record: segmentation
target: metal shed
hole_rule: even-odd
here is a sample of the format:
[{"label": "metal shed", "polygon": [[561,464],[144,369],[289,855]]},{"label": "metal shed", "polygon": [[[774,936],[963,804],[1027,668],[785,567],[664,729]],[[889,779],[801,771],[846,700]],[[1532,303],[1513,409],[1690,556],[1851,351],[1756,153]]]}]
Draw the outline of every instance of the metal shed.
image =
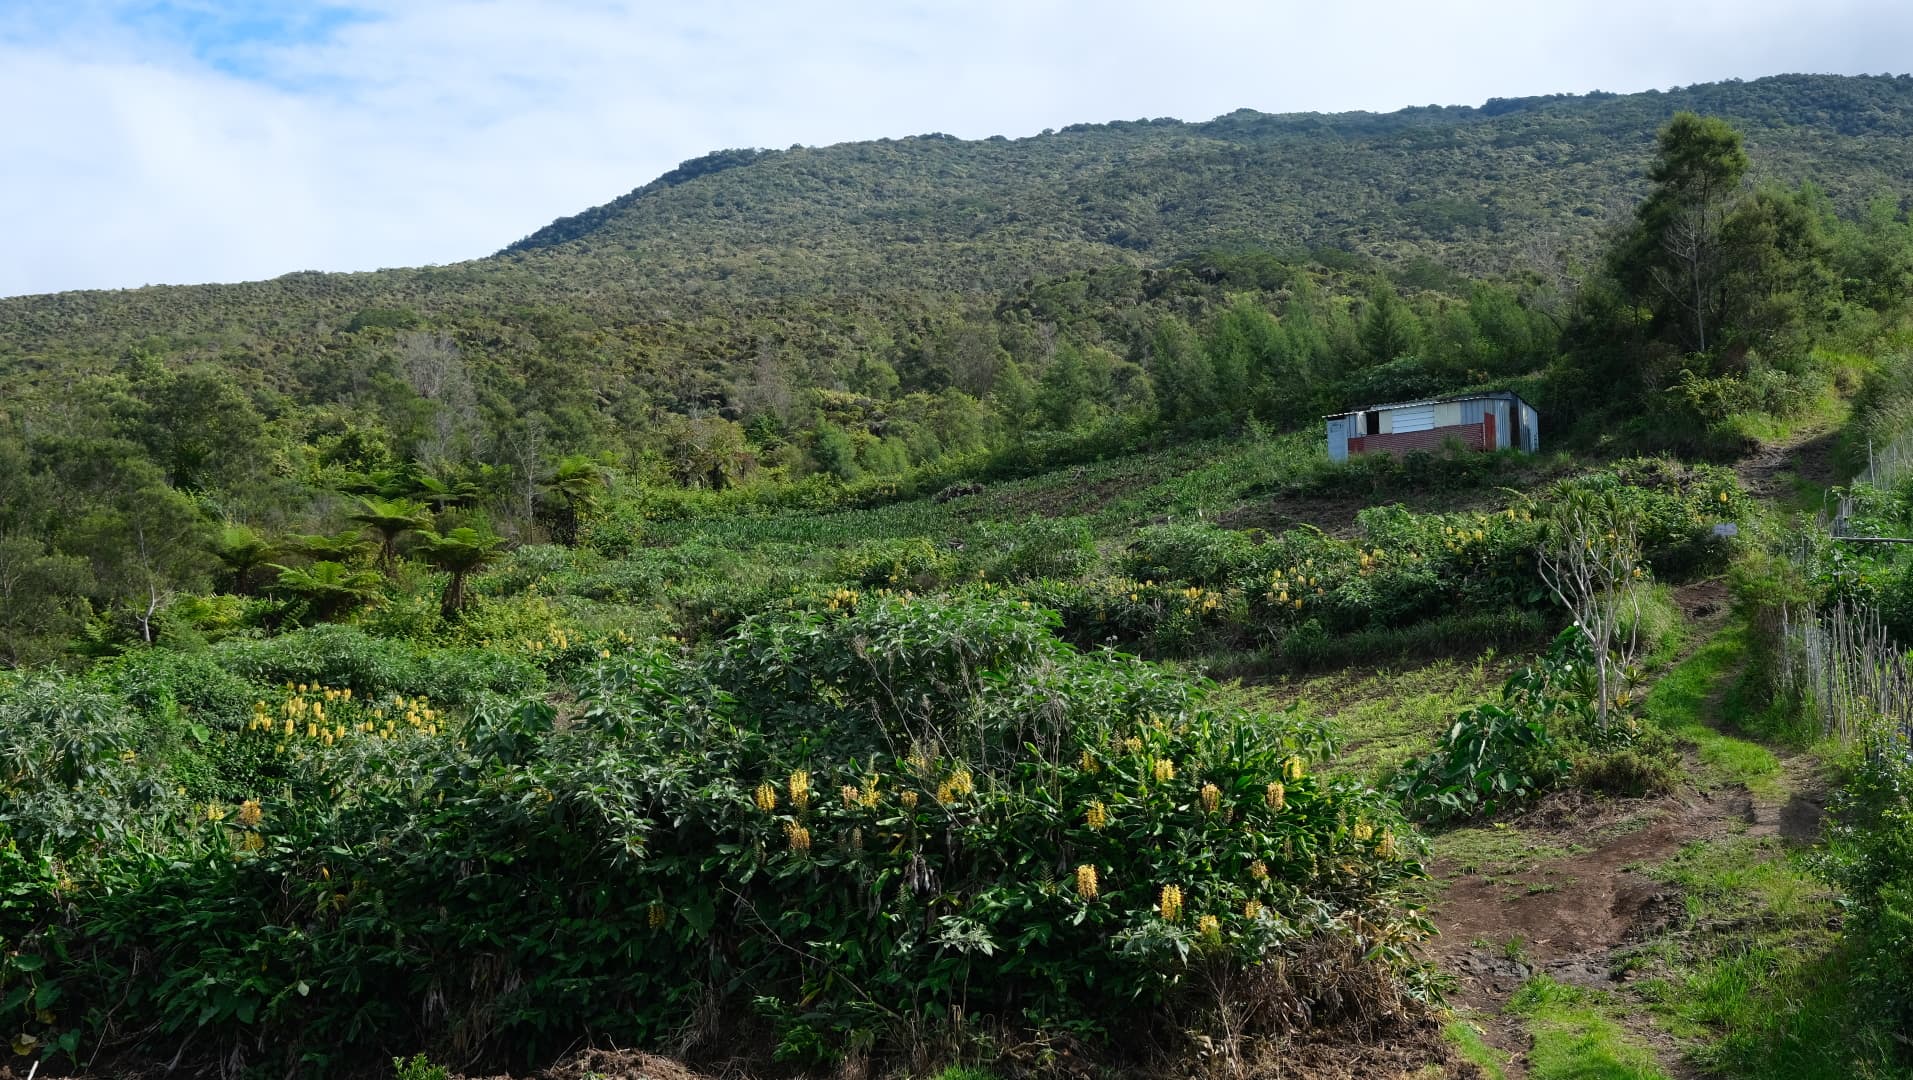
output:
[{"label": "metal shed", "polygon": [[1531,454],[1539,450],[1538,412],[1513,391],[1494,391],[1414,401],[1372,405],[1325,417],[1330,459],[1341,462],[1352,456],[1379,452],[1404,453],[1416,450],[1435,451],[1452,441],[1472,450],[1516,449]]}]

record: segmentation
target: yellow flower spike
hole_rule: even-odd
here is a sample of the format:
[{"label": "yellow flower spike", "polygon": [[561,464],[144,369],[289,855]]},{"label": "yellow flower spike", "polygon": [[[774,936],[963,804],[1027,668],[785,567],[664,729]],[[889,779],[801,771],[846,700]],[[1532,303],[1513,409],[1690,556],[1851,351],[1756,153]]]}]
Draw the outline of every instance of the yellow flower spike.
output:
[{"label": "yellow flower spike", "polygon": [[1101,830],[1108,825],[1110,818],[1107,808],[1100,800],[1092,800],[1088,805],[1085,812],[1085,824],[1092,830]]},{"label": "yellow flower spike", "polygon": [[955,801],[956,796],[950,782],[946,780],[940,783],[935,794],[936,799],[940,804],[949,805]]},{"label": "yellow flower spike", "polygon": [[1089,864],[1084,864],[1077,867],[1075,873],[1075,884],[1076,890],[1080,897],[1086,901],[1092,901],[1098,898],[1099,886],[1097,871],[1094,866]]},{"label": "yellow flower spike", "polygon": [[1160,916],[1166,921],[1173,922],[1178,921],[1182,913],[1182,906],[1183,900],[1181,891],[1177,885],[1165,885],[1160,889],[1158,908]]},{"label": "yellow flower spike", "polygon": [[881,796],[877,784],[878,777],[867,777],[860,799],[861,805],[867,809],[874,809],[879,803]]},{"label": "yellow flower spike", "polygon": [[1123,742],[1124,749],[1130,754],[1140,753],[1143,747],[1142,740],[1138,737],[1132,736],[1125,739]]},{"label": "yellow flower spike", "polygon": [[1217,785],[1207,782],[1201,789],[1200,796],[1201,805],[1206,813],[1214,814],[1219,811],[1221,800],[1221,792]]},{"label": "yellow flower spike", "polygon": [[1090,750],[1086,748],[1081,751],[1079,762],[1079,768],[1086,773],[1096,773],[1101,771],[1100,764]]},{"label": "yellow flower spike", "polygon": [[1300,756],[1291,756],[1284,764],[1284,777],[1290,782],[1298,781],[1305,776],[1306,764]]},{"label": "yellow flower spike", "polygon": [[1156,758],[1152,763],[1152,775],[1157,782],[1167,782],[1175,779],[1175,769],[1173,760],[1166,758]]},{"label": "yellow flower spike", "polygon": [[1198,918],[1197,924],[1198,932],[1210,945],[1219,945],[1221,941],[1221,933],[1219,919],[1211,914],[1204,914]]},{"label": "yellow flower spike", "polygon": [[312,722],[308,722],[306,730],[306,737],[311,738],[318,738],[318,725]]},{"label": "yellow flower spike", "polygon": [[1385,858],[1393,858],[1397,853],[1397,844],[1394,834],[1389,830],[1384,830],[1378,843],[1377,848],[1378,854]]},{"label": "yellow flower spike", "polygon": [[210,822],[220,822],[226,818],[227,813],[223,805],[216,803],[208,803],[205,808],[205,818]]},{"label": "yellow flower spike", "polygon": [[1243,915],[1246,920],[1253,922],[1259,920],[1263,913],[1263,905],[1258,901],[1251,899],[1244,904]]},{"label": "yellow flower spike", "polygon": [[241,803],[235,818],[236,824],[248,828],[257,828],[263,821],[263,809],[260,803],[255,799],[247,799]]},{"label": "yellow flower spike", "polygon": [[953,793],[960,797],[966,797],[973,794],[975,789],[972,776],[968,769],[959,769],[952,773],[949,782]]},{"label": "yellow flower spike", "polygon": [[919,803],[919,794],[913,790],[906,790],[899,797],[899,801],[906,810],[910,811],[914,811],[917,807]]},{"label": "yellow flower spike", "polygon": [[1253,880],[1260,881],[1268,880],[1269,874],[1268,866],[1263,860],[1258,859],[1252,862],[1249,868],[1250,875]]},{"label": "yellow flower spike", "polygon": [[799,854],[805,854],[809,852],[811,845],[811,837],[808,829],[794,821],[785,823],[785,830],[790,850]]},{"label": "yellow flower spike", "polygon": [[1286,791],[1283,783],[1277,781],[1268,783],[1265,789],[1265,803],[1270,810],[1279,812],[1286,807]]},{"label": "yellow flower spike", "polygon": [[760,811],[768,812],[775,811],[777,804],[777,790],[772,784],[766,782],[761,784],[754,790],[754,803]]},{"label": "yellow flower spike", "polygon": [[663,904],[658,902],[654,902],[649,905],[647,912],[647,924],[650,929],[660,929],[665,926],[667,919],[667,910]]},{"label": "yellow flower spike", "polygon": [[792,804],[799,812],[807,807],[809,799],[809,773],[804,770],[796,770],[791,773],[787,780],[787,790]]},{"label": "yellow flower spike", "polygon": [[843,805],[847,808],[853,807],[859,804],[861,793],[857,787],[850,785],[845,785],[840,789]]},{"label": "yellow flower spike", "polygon": [[1358,821],[1353,828],[1352,832],[1355,839],[1359,842],[1367,842],[1374,836],[1374,829],[1372,825],[1366,822]]}]

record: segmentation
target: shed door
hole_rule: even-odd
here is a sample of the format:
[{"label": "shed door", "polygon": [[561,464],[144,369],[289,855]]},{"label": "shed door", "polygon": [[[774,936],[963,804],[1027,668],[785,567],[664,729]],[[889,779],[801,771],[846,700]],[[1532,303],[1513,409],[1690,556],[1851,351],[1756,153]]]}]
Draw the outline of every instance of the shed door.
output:
[{"label": "shed door", "polygon": [[1433,405],[1395,410],[1391,415],[1391,429],[1393,433],[1402,433],[1431,430],[1435,425],[1435,410]]}]

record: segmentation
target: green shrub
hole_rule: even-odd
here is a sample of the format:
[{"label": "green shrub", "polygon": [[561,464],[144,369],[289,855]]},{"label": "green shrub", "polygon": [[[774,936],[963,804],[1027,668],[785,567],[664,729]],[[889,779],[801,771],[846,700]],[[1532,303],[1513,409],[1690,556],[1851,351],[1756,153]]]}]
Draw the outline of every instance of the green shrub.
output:
[{"label": "green shrub", "polygon": [[1124,573],[1136,580],[1217,587],[1224,586],[1255,561],[1256,545],[1245,533],[1204,523],[1147,526],[1135,534],[1121,564]]},{"label": "green shrub", "polygon": [[1900,732],[1868,749],[1830,808],[1833,825],[1816,869],[1848,898],[1846,929],[1857,947],[1853,979],[1859,997],[1883,1017],[1885,1029],[1901,1032],[1913,1030],[1913,757],[1909,757],[1906,733]]},{"label": "green shrub", "polygon": [[[753,616],[731,639],[692,657],[637,650],[579,671],[579,702],[562,728],[543,701],[483,700],[460,731],[374,722],[385,703],[297,689],[234,737],[277,749],[282,788],[254,803],[175,814],[165,841],[110,849],[60,920],[40,879],[0,896],[9,931],[40,935],[31,973],[15,958],[0,977],[57,996],[88,1023],[88,1046],[134,1032],[201,1045],[210,1059],[309,1073],[356,1072],[376,1046],[422,1046],[464,1060],[545,1056],[587,1033],[631,1043],[656,1040],[711,1009],[770,1020],[787,1052],[827,1060],[854,1046],[895,1049],[958,1009],[1001,1027],[1037,1027],[1106,1046],[1185,1026],[1203,1008],[1198,973],[1265,967],[1274,958],[1337,955],[1334,964],[1293,963],[1267,1015],[1361,1009],[1342,982],[1351,964],[1403,970],[1422,924],[1395,905],[1396,888],[1420,873],[1418,843],[1383,797],[1310,772],[1324,733],[1290,715],[1224,715],[1205,707],[1207,688],[1118,653],[1077,654],[1050,634],[1056,617],[991,589],[939,601],[867,597],[834,610]],[[92,1002],[123,1002],[106,1028]],[[311,726],[288,736],[280,712]]]},{"label": "green shrub", "polygon": [[1545,656],[1508,677],[1498,704],[1485,704],[1461,712],[1433,752],[1403,764],[1391,786],[1409,814],[1435,823],[1491,814],[1531,799],[1563,782],[1577,767],[1577,755],[1591,782],[1657,791],[1674,769],[1671,741],[1624,710],[1612,711],[1603,727],[1594,701],[1597,690],[1592,652],[1576,628],[1563,631]]}]

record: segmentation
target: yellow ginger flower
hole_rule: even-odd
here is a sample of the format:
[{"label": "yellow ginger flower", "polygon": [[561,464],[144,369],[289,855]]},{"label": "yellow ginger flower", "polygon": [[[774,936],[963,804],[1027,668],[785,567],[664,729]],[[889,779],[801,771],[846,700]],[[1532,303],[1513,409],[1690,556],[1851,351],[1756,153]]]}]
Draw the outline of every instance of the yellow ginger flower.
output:
[{"label": "yellow ginger flower", "polygon": [[1214,783],[1205,783],[1200,793],[1201,805],[1206,813],[1215,813],[1220,809],[1221,791]]},{"label": "yellow ginger flower", "polygon": [[848,808],[858,805],[860,798],[860,792],[856,786],[844,785],[840,790],[843,805]]},{"label": "yellow ginger flower", "polygon": [[1245,919],[1252,922],[1259,920],[1263,913],[1263,906],[1259,901],[1251,899],[1244,904],[1243,915]]},{"label": "yellow ginger flower", "polygon": [[255,799],[247,799],[242,802],[234,819],[238,825],[249,828],[255,828],[263,822],[263,810],[261,804]]},{"label": "yellow ginger flower", "polygon": [[972,775],[968,769],[959,769],[952,773],[949,782],[952,792],[959,797],[968,796],[974,793],[974,785]]},{"label": "yellow ginger flower", "polygon": [[758,809],[765,812],[774,811],[777,805],[777,792],[775,787],[768,782],[759,784],[754,793],[754,802]]},{"label": "yellow ginger flower", "polygon": [[1359,842],[1367,842],[1374,836],[1374,829],[1372,825],[1363,821],[1358,821],[1354,826],[1352,831],[1355,839]]},{"label": "yellow ginger flower", "polygon": [[1175,779],[1175,767],[1172,759],[1166,758],[1156,758],[1152,763],[1152,775],[1157,782],[1166,782]]},{"label": "yellow ginger flower", "polygon": [[880,798],[878,786],[879,777],[871,776],[866,779],[860,799],[861,805],[867,809],[873,809],[878,805]]},{"label": "yellow ginger flower", "polygon": [[1100,771],[1101,767],[1093,754],[1086,748],[1080,753],[1079,766],[1082,771],[1088,773],[1096,773]]},{"label": "yellow ginger flower", "polygon": [[906,790],[899,797],[900,802],[906,810],[914,811],[917,807],[919,803],[919,796],[917,792],[913,790]]},{"label": "yellow ginger flower", "polygon": [[1216,945],[1221,943],[1221,935],[1219,919],[1215,915],[1209,914],[1200,915],[1197,921],[1198,932],[1209,944]]},{"label": "yellow ginger flower", "polygon": [[1265,803],[1271,810],[1279,812],[1285,808],[1286,802],[1285,786],[1280,782],[1269,782],[1265,789]]},{"label": "yellow ginger flower", "polygon": [[245,833],[241,842],[242,847],[245,851],[255,853],[264,849],[265,843],[262,836],[254,831]]},{"label": "yellow ginger flower", "polygon": [[927,773],[930,768],[930,763],[927,757],[920,751],[914,751],[906,760],[906,764],[911,770],[919,775]]},{"label": "yellow ginger flower", "polygon": [[1132,736],[1125,739],[1123,742],[1124,749],[1130,754],[1140,753],[1143,747],[1142,740],[1138,737]]},{"label": "yellow ginger flower", "polygon": [[785,823],[785,829],[789,846],[792,851],[801,854],[808,853],[811,846],[811,837],[808,829],[794,821]]},{"label": "yellow ginger flower", "polygon": [[318,724],[309,721],[307,725],[306,736],[309,738],[318,738]]},{"label": "yellow ginger flower", "polygon": [[1098,876],[1094,865],[1084,864],[1077,867],[1075,873],[1075,884],[1076,890],[1081,898],[1087,901],[1094,901],[1098,895]]},{"label": "yellow ginger flower", "polygon": [[220,822],[226,818],[227,812],[224,806],[218,803],[208,803],[205,808],[206,819],[211,822]]},{"label": "yellow ginger flower", "polygon": [[950,782],[946,780],[939,783],[935,796],[937,801],[941,804],[947,805],[953,803],[957,797]]},{"label": "yellow ginger flower", "polygon": [[1377,851],[1383,858],[1393,858],[1397,853],[1397,846],[1395,837],[1391,830],[1384,830],[1377,846]]},{"label": "yellow ginger flower", "polygon": [[1109,816],[1106,806],[1099,800],[1092,800],[1086,809],[1085,818],[1086,825],[1093,830],[1100,830],[1106,827],[1109,821]]},{"label": "yellow ginger flower", "polygon": [[1263,860],[1257,859],[1250,866],[1249,870],[1251,878],[1258,881],[1267,880],[1269,876],[1268,866]]},{"label": "yellow ginger flower", "polygon": [[1181,891],[1177,885],[1164,885],[1161,889],[1159,896],[1159,912],[1164,921],[1177,922],[1181,916],[1183,899]]},{"label": "yellow ginger flower", "polygon": [[1285,762],[1284,769],[1285,779],[1292,783],[1305,777],[1306,764],[1300,756],[1292,756]]},{"label": "yellow ginger flower", "polygon": [[804,770],[795,770],[789,776],[787,782],[787,789],[791,802],[797,810],[802,811],[807,807],[809,798],[809,773]]},{"label": "yellow ginger flower", "polygon": [[647,912],[647,923],[650,929],[661,929],[667,921],[667,910],[661,902],[654,902],[649,905]]}]

